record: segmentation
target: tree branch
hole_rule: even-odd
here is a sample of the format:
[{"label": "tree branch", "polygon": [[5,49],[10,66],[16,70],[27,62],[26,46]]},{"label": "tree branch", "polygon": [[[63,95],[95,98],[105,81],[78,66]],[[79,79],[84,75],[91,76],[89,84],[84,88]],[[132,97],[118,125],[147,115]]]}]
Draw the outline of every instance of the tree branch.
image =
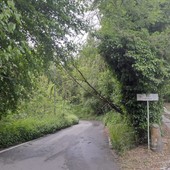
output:
[{"label": "tree branch", "polygon": [[83,74],[75,65],[74,63],[73,65],[75,69],[76,69],[83,79],[86,84],[91,88],[96,96],[98,96],[98,98],[99,98],[104,102],[106,103],[112,108],[116,111],[122,114],[123,114],[123,111],[120,109],[122,108],[120,108],[115,104],[108,98],[104,97],[106,96],[101,95],[101,93],[96,90],[87,80]]}]

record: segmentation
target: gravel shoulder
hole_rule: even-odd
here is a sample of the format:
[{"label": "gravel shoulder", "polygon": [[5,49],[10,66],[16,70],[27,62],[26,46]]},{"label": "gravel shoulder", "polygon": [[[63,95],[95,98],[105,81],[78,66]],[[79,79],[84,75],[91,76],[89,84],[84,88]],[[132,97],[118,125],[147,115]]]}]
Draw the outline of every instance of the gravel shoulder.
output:
[{"label": "gravel shoulder", "polygon": [[148,151],[147,146],[139,146],[127,152],[123,155],[120,158],[119,156],[120,168],[122,170],[169,170],[170,168],[170,154],[166,149],[166,147],[165,147],[163,152],[161,153],[157,153],[150,151]]}]

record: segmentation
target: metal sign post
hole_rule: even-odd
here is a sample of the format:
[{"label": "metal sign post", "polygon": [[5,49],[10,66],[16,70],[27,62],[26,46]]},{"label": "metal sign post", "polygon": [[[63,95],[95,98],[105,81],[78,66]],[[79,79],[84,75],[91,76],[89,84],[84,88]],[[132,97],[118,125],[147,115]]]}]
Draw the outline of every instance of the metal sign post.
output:
[{"label": "metal sign post", "polygon": [[158,94],[137,94],[137,101],[146,101],[147,103],[147,123],[148,129],[147,127],[148,133],[148,150],[150,150],[150,130],[149,129],[150,125],[149,118],[150,120],[149,109],[149,101],[158,101]]}]

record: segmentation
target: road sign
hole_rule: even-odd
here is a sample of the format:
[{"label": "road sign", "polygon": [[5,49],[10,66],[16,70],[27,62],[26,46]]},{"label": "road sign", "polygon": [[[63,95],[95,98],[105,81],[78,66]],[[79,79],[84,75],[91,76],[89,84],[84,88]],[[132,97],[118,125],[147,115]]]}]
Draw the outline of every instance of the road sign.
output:
[{"label": "road sign", "polygon": [[137,94],[137,101],[158,101],[158,94]]},{"label": "road sign", "polygon": [[150,125],[149,120],[149,116],[150,118],[149,113],[149,101],[158,101],[159,100],[158,95],[159,94],[137,94],[137,101],[146,101],[147,103],[147,117],[148,131],[148,151],[150,148],[150,135],[149,126],[150,126],[149,123]]}]

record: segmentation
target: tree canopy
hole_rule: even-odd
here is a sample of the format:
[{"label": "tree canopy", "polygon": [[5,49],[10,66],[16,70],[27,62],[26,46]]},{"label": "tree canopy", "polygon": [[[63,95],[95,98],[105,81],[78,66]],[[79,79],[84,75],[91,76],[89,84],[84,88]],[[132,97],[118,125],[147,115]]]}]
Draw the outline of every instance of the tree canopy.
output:
[{"label": "tree canopy", "polygon": [[[161,117],[161,111],[165,85],[169,79],[170,67],[169,69],[170,55],[169,48],[170,44],[169,40],[170,36],[170,4],[169,0],[106,0],[94,0],[94,6],[99,12],[101,28],[95,34],[95,38],[89,40],[77,58],[68,56],[75,48],[69,37],[74,36],[87,28],[83,20],[83,13],[88,3],[84,0],[77,1],[67,0],[32,0],[28,1],[24,0],[2,0],[0,3],[0,100],[0,116],[8,111],[16,108],[18,100],[29,96],[36,78],[43,71],[49,71],[48,75],[55,88],[57,87],[62,98],[70,100],[70,103],[81,103],[89,109],[96,111],[100,114],[115,108],[116,112],[125,113],[129,116],[138,136],[143,138],[146,133],[146,103],[136,101],[136,94],[141,93],[158,93],[160,100],[151,104],[151,122],[160,123]],[[79,90],[78,85],[83,89]],[[63,66],[68,66],[66,70]],[[58,67],[55,65],[59,62]]]},{"label": "tree canopy", "polygon": [[36,72],[45,68],[48,67],[48,62],[51,61],[57,62],[58,58],[62,59],[62,60],[66,59],[67,54],[69,50],[73,50],[74,48],[73,44],[69,41],[69,36],[74,35],[85,28],[82,19],[83,12],[85,5],[81,1],[59,0],[36,0],[32,0],[28,1],[24,0],[2,0],[0,3],[0,69],[0,101],[1,105],[0,109],[0,113],[3,113],[11,109],[15,109],[18,99],[24,95],[29,93],[25,92],[31,89],[31,85],[36,74]]},{"label": "tree canopy", "polygon": [[98,7],[100,11],[102,28],[98,31],[97,36],[101,42],[99,46],[100,53],[110,66],[117,76],[122,85],[122,90],[123,98],[122,103],[126,108],[127,112],[130,116],[132,123],[136,129],[137,134],[142,137],[146,130],[146,104],[143,102],[136,102],[136,93],[158,93],[160,97],[159,102],[151,103],[151,122],[160,123],[161,118],[160,114],[162,107],[162,100],[164,87],[169,77],[169,40],[170,34],[169,30],[170,16],[169,18],[170,4],[168,0],[151,0],[149,1],[145,0],[141,1],[131,0],[127,1],[117,0],[109,0],[107,1],[100,1]]}]

